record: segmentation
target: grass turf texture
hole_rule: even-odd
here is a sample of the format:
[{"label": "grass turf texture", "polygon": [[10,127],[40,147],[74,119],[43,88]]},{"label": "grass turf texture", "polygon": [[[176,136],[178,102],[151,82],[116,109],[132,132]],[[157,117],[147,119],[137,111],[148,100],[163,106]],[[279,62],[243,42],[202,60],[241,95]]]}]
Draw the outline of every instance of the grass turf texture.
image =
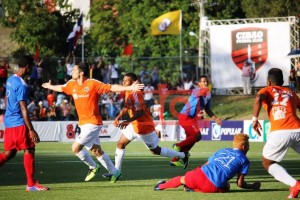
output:
[{"label": "grass turf texture", "polygon": [[[111,184],[100,175],[107,172],[102,166],[96,177],[91,182],[83,182],[89,168],[71,153],[71,143],[54,143],[43,142],[37,145],[36,158],[36,176],[40,183],[51,188],[51,191],[25,193],[25,187],[26,181],[23,166],[23,152],[18,152],[17,156],[0,168],[0,199],[6,200],[15,199],[77,199],[133,199],[137,200],[142,199],[206,199],[210,200],[235,199],[251,200],[256,199],[285,199],[288,194],[289,187],[277,181],[264,170],[261,165],[261,154],[263,143],[250,143],[250,150],[247,155],[251,162],[250,172],[246,178],[246,182],[262,181],[262,186],[260,191],[243,190],[236,186],[236,177],[230,180],[231,189],[229,193],[221,194],[207,194],[183,192],[181,187],[163,191],[154,191],[153,187],[161,179],[167,180],[175,176],[182,175],[188,170],[194,169],[197,166],[205,163],[208,157],[219,148],[232,146],[232,142],[220,142],[204,141],[196,144],[191,152],[190,164],[186,170],[179,168],[169,166],[169,159],[162,157],[153,155],[139,142],[133,142],[127,148],[122,171],[123,176],[116,184]],[[300,172],[299,168],[300,164],[299,155],[290,150],[282,164],[295,178],[300,179]],[[113,141],[108,143],[102,143],[103,150],[113,158],[116,144]],[[171,148],[172,142],[161,142],[160,145]],[[3,147],[1,143],[0,150],[1,152]]]}]

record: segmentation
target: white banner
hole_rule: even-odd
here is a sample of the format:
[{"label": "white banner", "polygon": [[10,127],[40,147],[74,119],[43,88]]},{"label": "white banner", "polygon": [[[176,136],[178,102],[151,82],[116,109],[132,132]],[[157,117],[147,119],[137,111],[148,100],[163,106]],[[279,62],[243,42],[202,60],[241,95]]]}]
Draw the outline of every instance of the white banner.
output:
[{"label": "white banner", "polygon": [[267,72],[271,68],[276,67],[283,70],[284,78],[284,84],[287,86],[290,67],[290,59],[286,56],[290,51],[290,26],[288,22],[275,22],[271,23],[240,24],[230,25],[214,25],[210,26],[210,37],[211,59],[211,73],[213,88],[229,88],[242,87],[241,70],[243,64],[246,60],[250,60],[254,69],[255,67],[256,75],[252,81],[253,85],[258,87],[262,87],[266,85]]},{"label": "white banner", "polygon": [[[80,129],[78,126],[77,121],[56,121],[54,122],[32,122],[33,126],[39,135],[41,141],[48,141],[69,142],[73,142],[76,136],[80,133]],[[166,125],[162,125],[157,121],[155,121],[156,130],[159,130],[161,133],[161,141],[176,141],[178,137],[176,133],[180,133],[176,130],[179,128],[176,121],[167,121]],[[121,135],[121,131],[113,125],[112,121],[104,121],[101,131],[99,132],[100,142],[113,141],[118,141]],[[4,130],[4,123],[0,123],[0,142],[3,142]]]},{"label": "white banner", "polygon": [[[35,129],[39,135],[42,142],[43,141],[70,142],[74,141],[76,136],[80,135],[80,129],[77,124],[77,122],[71,121],[59,121],[55,122],[32,122]],[[246,120],[244,121],[223,121],[222,127],[219,127],[219,136],[217,140],[222,140],[227,141],[232,139],[235,134],[243,132],[248,134],[251,142],[262,142],[266,140],[266,135],[269,131],[269,124],[266,122],[263,128],[261,137],[258,137],[252,128],[252,120]],[[160,125],[159,121],[155,121],[155,127],[157,131],[160,131],[160,141],[183,141],[186,137],[184,129],[180,125],[179,127],[178,121],[170,120],[171,121],[166,121],[164,125]],[[99,133],[99,137],[101,142],[114,142],[118,141],[121,135],[121,131],[112,124],[112,121],[104,121],[103,127]],[[199,123],[201,128],[202,140],[216,140],[213,136],[215,132],[214,129],[214,122],[209,120],[204,120]],[[0,142],[3,142],[4,130],[4,123],[0,123]],[[262,125],[264,124],[264,120],[259,120]]]}]

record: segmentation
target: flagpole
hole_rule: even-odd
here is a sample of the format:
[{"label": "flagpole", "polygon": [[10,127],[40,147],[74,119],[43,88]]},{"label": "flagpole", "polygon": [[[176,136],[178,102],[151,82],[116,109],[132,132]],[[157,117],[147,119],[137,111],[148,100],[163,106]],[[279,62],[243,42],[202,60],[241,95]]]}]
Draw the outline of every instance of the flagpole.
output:
[{"label": "flagpole", "polygon": [[82,36],[82,62],[84,62],[84,35],[82,34],[81,38]]},{"label": "flagpole", "polygon": [[182,10],[180,10],[180,76],[182,72]]}]

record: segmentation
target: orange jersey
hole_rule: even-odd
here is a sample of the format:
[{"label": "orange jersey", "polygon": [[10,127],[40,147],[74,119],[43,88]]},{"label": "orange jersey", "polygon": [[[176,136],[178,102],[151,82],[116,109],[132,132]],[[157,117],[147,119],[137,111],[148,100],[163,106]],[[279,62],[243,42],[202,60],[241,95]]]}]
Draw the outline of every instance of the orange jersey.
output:
[{"label": "orange jersey", "polygon": [[74,100],[77,113],[79,117],[79,121],[78,124],[81,125],[86,124],[90,124],[101,125],[102,123],[102,118],[100,114],[98,105],[100,94],[102,94],[110,92],[111,85],[109,84],[105,84],[101,82],[94,79],[86,79],[88,80],[84,81],[83,85],[79,85],[76,80],[71,80],[66,83],[62,88],[65,93],[72,96]]},{"label": "orange jersey", "polygon": [[261,103],[266,110],[270,119],[271,127],[270,131],[282,130],[291,129],[300,129],[300,120],[297,116],[296,112],[300,107],[300,100],[295,92],[293,92],[287,88],[279,86],[269,86],[259,90],[258,94],[266,94],[266,99]]},{"label": "orange jersey", "polygon": [[149,110],[146,105],[144,101],[143,93],[140,91],[136,92],[128,91],[125,94],[125,103],[124,108],[125,106],[128,110],[129,117],[133,117],[138,110],[143,110],[145,111],[144,115],[143,115],[137,119],[131,122],[136,133],[141,134],[146,134],[155,131],[154,123]]}]

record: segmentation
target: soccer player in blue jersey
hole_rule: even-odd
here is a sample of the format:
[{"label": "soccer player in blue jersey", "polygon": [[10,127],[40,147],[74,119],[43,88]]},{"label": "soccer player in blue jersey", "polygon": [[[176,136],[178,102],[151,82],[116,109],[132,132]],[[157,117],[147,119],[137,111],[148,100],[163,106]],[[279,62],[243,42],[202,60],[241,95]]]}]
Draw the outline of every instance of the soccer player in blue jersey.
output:
[{"label": "soccer player in blue jersey", "polygon": [[[203,75],[199,79],[199,87],[192,90],[191,96],[189,97],[188,101],[182,109],[178,117],[179,123],[181,127],[185,130],[186,139],[180,142],[173,145],[174,150],[182,152],[187,152],[193,147],[195,143],[201,140],[201,134],[200,129],[198,126],[198,119],[199,119],[198,115],[204,110],[208,116],[209,116],[220,126],[222,122],[220,118],[216,117],[211,108],[211,94],[208,88],[208,80],[207,76]],[[174,157],[170,162],[170,166],[181,166],[185,168],[188,165],[183,165],[180,159]]]},{"label": "soccer player in blue jersey", "polygon": [[4,140],[4,152],[0,154],[0,167],[16,155],[17,151],[24,150],[24,167],[27,179],[27,184],[26,191],[36,191],[49,190],[49,188],[41,185],[36,181],[34,177],[35,169],[35,143],[40,142],[40,138],[36,131],[35,131],[29,118],[29,114],[26,103],[28,100],[28,87],[23,78],[29,70],[30,57],[23,57],[18,61],[18,65],[14,69],[14,74],[9,77],[6,83],[6,110],[4,118],[5,131]]},{"label": "soccer player in blue jersey", "polygon": [[230,188],[228,181],[232,178],[237,174],[237,186],[244,189],[260,190],[261,182],[255,182],[251,184],[246,183],[244,178],[248,173],[250,163],[246,155],[249,149],[249,139],[248,135],[244,134],[238,134],[234,136],[233,144],[233,148],[224,148],[217,151],[214,155],[209,158],[207,163],[191,171],[189,171],[183,176],[178,176],[173,178],[166,182],[162,180],[158,182],[158,183],[153,189],[157,191],[162,190],[169,188],[176,188],[183,184],[185,191],[201,192],[206,193],[221,193],[228,192]]}]

